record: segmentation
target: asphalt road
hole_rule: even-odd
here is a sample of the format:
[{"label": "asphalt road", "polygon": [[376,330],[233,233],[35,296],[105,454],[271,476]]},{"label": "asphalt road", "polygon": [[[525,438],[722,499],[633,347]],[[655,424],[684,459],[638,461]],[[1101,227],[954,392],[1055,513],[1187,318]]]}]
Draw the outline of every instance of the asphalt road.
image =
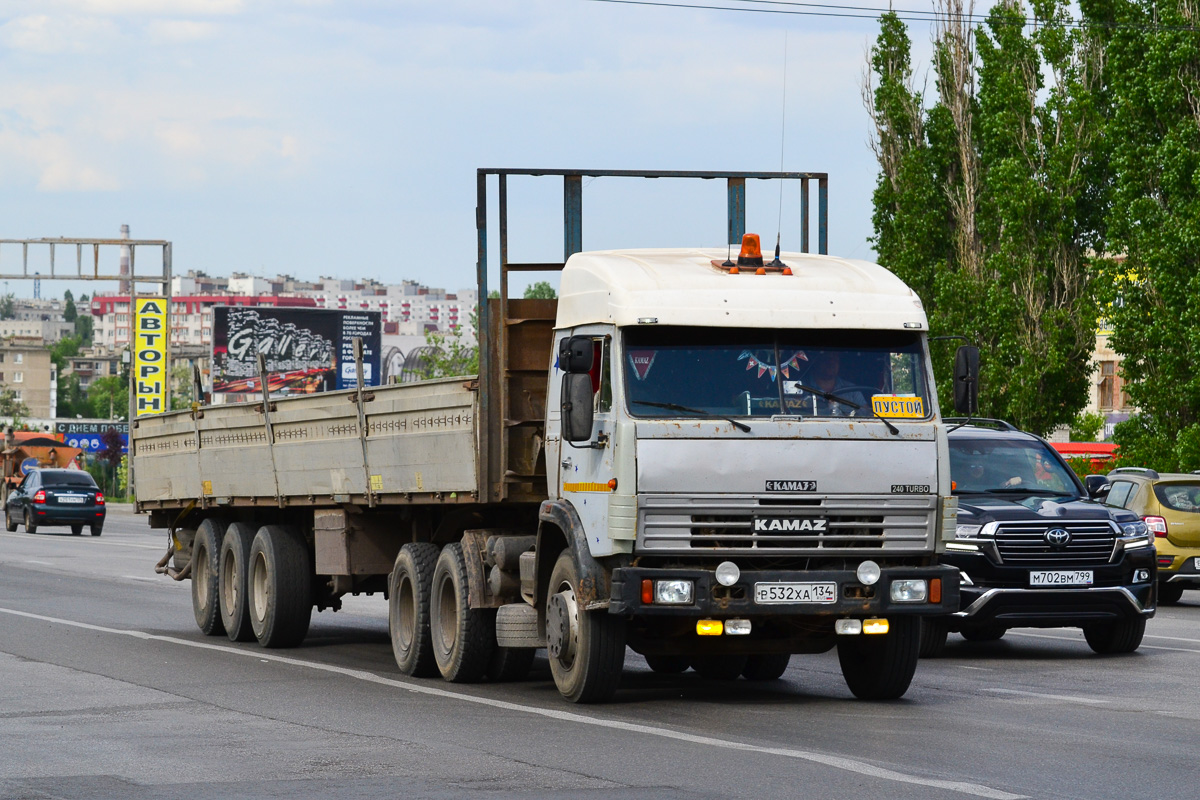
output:
[{"label": "asphalt road", "polygon": [[405,677],[395,667],[387,636],[386,606],[381,598],[349,598],[342,612],[315,614],[308,639],[301,649],[271,651],[200,634],[192,619],[189,585],[153,575],[166,538],[124,508],[113,505],[103,537],[72,537],[66,529],[0,534],[0,798],[495,798],[923,798],[1197,798],[1196,744],[1200,741],[1200,592],[1185,593],[1184,604],[1159,611],[1138,654],[1105,658],[1093,655],[1078,630],[1012,631],[1001,642],[973,644],[952,634],[945,658],[923,661],[905,699],[886,703],[857,702],[844,686],[834,654],[795,657],[783,680],[766,684],[708,682],[695,675],[658,676],[630,651],[617,700],[604,706],[573,707],[560,700],[542,658],[527,682],[462,686]]}]

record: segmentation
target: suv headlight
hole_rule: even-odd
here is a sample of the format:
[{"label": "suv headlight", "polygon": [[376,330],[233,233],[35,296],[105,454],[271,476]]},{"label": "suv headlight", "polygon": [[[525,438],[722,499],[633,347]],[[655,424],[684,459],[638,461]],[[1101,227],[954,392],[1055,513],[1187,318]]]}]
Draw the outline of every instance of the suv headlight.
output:
[{"label": "suv headlight", "polygon": [[982,525],[956,524],[956,539],[971,539],[978,538]]},{"label": "suv headlight", "polygon": [[1145,521],[1139,520],[1130,522],[1120,523],[1121,537],[1125,549],[1130,549],[1152,545],[1154,537]]}]

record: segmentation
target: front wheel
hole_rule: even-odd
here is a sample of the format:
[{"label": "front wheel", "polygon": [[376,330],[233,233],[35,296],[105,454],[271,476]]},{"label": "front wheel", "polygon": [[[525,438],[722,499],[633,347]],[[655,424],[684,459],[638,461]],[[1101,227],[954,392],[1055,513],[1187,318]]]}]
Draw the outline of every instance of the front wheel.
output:
[{"label": "front wheel", "polygon": [[1175,605],[1181,600],[1184,589],[1181,584],[1161,583],[1158,584],[1158,603],[1164,605]]},{"label": "front wheel", "polygon": [[1098,654],[1106,655],[1130,653],[1137,650],[1143,638],[1146,625],[1145,617],[1130,620],[1086,626],[1083,630],[1088,645]]},{"label": "front wheel", "polygon": [[961,635],[969,641],[976,642],[985,642],[998,641],[1005,635],[1006,629],[1002,627],[993,625],[974,628],[965,628],[961,631]]},{"label": "front wheel", "polygon": [[921,622],[921,636],[919,658],[935,658],[943,655],[948,635],[948,622],[945,618],[931,617],[922,617]]},{"label": "front wheel", "polygon": [[287,526],[267,525],[259,529],[251,544],[248,566],[248,579],[250,622],[255,636],[262,646],[270,648],[292,647],[300,644],[307,634],[313,605],[311,556],[306,542],[299,532]]},{"label": "front wheel", "polygon": [[570,702],[581,703],[604,702],[611,698],[619,685],[625,657],[625,624],[622,618],[610,615],[605,611],[586,611],[578,602],[580,579],[578,568],[571,552],[567,550],[560,554],[552,571],[547,598],[546,619],[547,648],[552,676],[561,695]]},{"label": "front wheel", "polygon": [[892,620],[887,634],[874,634],[845,635],[838,637],[837,648],[840,665],[847,684],[853,694],[862,700],[891,700],[903,696],[911,683],[919,657],[921,630],[919,617],[905,617]]}]

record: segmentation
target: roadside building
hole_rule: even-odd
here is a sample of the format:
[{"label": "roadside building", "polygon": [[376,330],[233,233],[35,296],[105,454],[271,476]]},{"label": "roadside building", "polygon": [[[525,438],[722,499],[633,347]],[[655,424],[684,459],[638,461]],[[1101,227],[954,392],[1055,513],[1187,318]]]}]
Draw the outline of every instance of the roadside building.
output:
[{"label": "roadside building", "polygon": [[13,319],[0,321],[0,339],[15,337],[39,339],[47,344],[53,344],[74,334],[74,324],[63,321],[32,319]]},{"label": "roadside building", "polygon": [[57,374],[49,352],[40,338],[28,338],[14,337],[0,340],[0,389],[12,391],[15,399],[23,403],[28,407],[31,417],[54,418],[57,408]]}]

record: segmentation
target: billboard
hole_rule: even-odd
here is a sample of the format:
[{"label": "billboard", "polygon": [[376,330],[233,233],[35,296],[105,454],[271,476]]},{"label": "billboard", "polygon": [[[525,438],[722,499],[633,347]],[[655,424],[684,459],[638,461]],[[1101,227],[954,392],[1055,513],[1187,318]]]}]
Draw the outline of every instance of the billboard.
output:
[{"label": "billboard", "polygon": [[91,454],[99,453],[105,449],[101,436],[110,428],[114,428],[120,437],[123,454],[127,452],[128,444],[128,423],[120,422],[87,423],[65,422],[58,422],[56,426],[56,431],[68,446],[80,448],[85,452]]},{"label": "billboard", "polygon": [[265,307],[215,306],[213,312],[212,391],[230,401],[243,400],[262,393],[258,378],[257,357],[261,352],[265,358],[271,395],[292,395],[355,387],[357,381],[352,341],[357,337],[363,338],[364,385],[378,385],[381,379],[381,341],[382,321],[381,312]]},{"label": "billboard", "polygon": [[168,411],[167,402],[167,300],[162,297],[135,297],[134,302],[133,371],[135,416]]}]

